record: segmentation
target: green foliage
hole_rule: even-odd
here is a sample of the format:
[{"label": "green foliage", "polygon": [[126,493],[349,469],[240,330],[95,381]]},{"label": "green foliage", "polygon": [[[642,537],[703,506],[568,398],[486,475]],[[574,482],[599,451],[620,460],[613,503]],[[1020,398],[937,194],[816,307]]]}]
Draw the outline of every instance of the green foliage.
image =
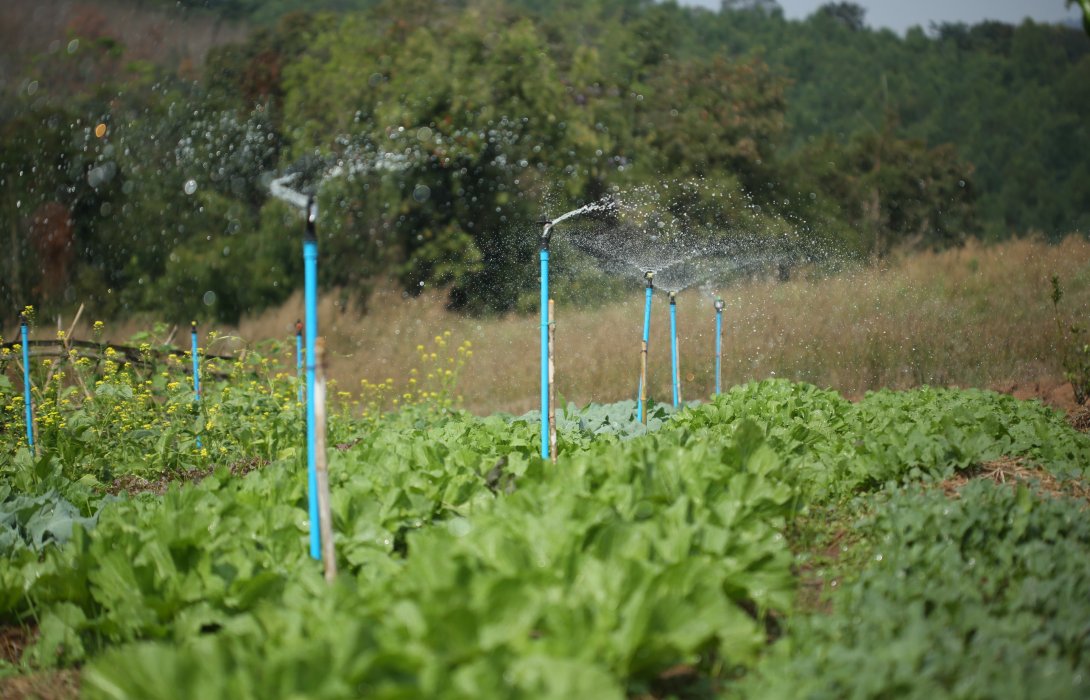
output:
[{"label": "green foliage", "polygon": [[963,486],[955,499],[938,490],[914,487],[877,494],[865,507],[868,514],[850,527],[867,535],[858,555],[869,563],[834,598],[834,612],[801,617],[788,628],[789,643],[780,646],[745,686],[745,698],[932,697],[1082,697],[1081,680],[1089,670],[1085,627],[1090,611],[1084,593],[1090,582],[1090,530],[1084,517],[1085,503],[1046,495],[1027,484],[999,485],[982,480]]},{"label": "green foliage", "polygon": [[1059,277],[1054,274],[1051,279],[1052,290],[1050,297],[1053,305],[1065,378],[1071,382],[1077,404],[1085,404],[1090,397],[1090,338],[1086,337],[1086,329],[1078,324],[1066,321],[1060,307],[1063,295]]},{"label": "green foliage", "polygon": [[[41,435],[41,458],[17,449],[19,430],[0,430],[12,458],[1,505],[5,565],[0,567],[0,619],[37,624],[42,633],[22,661],[32,667],[84,663],[84,692],[90,697],[353,696],[362,686],[374,695],[428,697],[622,697],[659,691],[663,672],[682,664],[717,686],[759,668],[743,688],[776,697],[757,683],[805,675],[809,688],[902,687],[898,653],[881,658],[873,674],[838,675],[845,666],[821,661],[886,648],[885,635],[903,639],[927,689],[950,682],[954,653],[979,661],[973,683],[997,683],[1032,667],[989,664],[989,653],[1007,654],[1031,632],[1048,667],[1062,678],[1078,669],[1081,642],[1054,611],[1083,586],[1085,556],[1073,551],[1061,561],[1046,546],[1086,545],[1068,511],[1001,489],[981,495],[967,489],[963,506],[940,495],[906,496],[915,481],[943,478],[996,456],[1020,456],[1080,478],[1090,460],[1090,442],[1047,408],[986,392],[924,389],[907,393],[878,392],[855,404],[810,385],[773,381],[750,384],[676,413],[651,405],[649,430],[631,421],[631,403],[564,410],[558,465],[540,460],[534,419],[475,418],[426,402],[366,420],[335,411],[329,429],[332,507],[340,576],[327,587],[306,550],[307,503],[301,420],[293,379],[276,373],[266,358],[256,354],[247,363],[228,366],[226,380],[205,376],[201,433],[207,453],[192,451],[192,434],[159,417],[192,398],[156,369],[145,381],[123,365],[90,382],[100,390],[77,407],[58,407],[55,428]],[[787,641],[769,650],[769,636],[795,608],[796,562],[785,534],[798,514],[868,495],[891,493],[858,528],[894,568],[867,568],[844,602],[844,620],[856,620],[878,598],[885,601],[872,626],[832,633],[845,622],[787,618]],[[116,475],[193,475],[186,453],[201,467],[199,483],[165,483],[164,492],[105,498],[93,479],[80,477],[107,459]],[[949,626],[965,639],[987,632],[987,649],[957,641],[937,663],[927,655]],[[80,434],[144,421],[152,425],[67,447]],[[261,466],[242,477],[234,468],[242,459]],[[986,586],[961,574],[974,561]]]},{"label": "green foliage", "polygon": [[[783,265],[837,255],[878,257],[902,245],[951,246],[976,233],[992,238],[1037,228],[1056,238],[1086,228],[1083,114],[1090,109],[1087,38],[1067,29],[1033,24],[941,25],[933,37],[914,29],[903,38],[865,28],[860,8],[850,3],[830,3],[805,21],[789,21],[770,3],[728,3],[718,12],[658,3],[604,0],[600,2],[376,3],[361,1],[322,4],[345,14],[290,12],[298,3],[189,3],[232,17],[253,17],[260,25],[244,42],[211,50],[200,81],[184,80],[172,68],[139,60],[103,28],[74,25],[71,49],[40,56],[19,96],[3,98],[0,137],[0,211],[10,255],[0,283],[0,311],[6,319],[28,299],[54,307],[80,299],[111,315],[153,309],[184,321],[193,316],[229,321],[284,299],[298,284],[298,223],[266,198],[270,176],[291,168],[307,173],[322,202],[323,258],[321,282],[365,301],[377,275],[393,275],[409,294],[435,285],[450,288],[452,305],[473,311],[531,307],[534,238],[530,224],[540,213],[665,181],[702,184],[661,205],[710,236],[758,235],[792,242]],[[339,168],[342,174],[317,187],[321,174]]]}]

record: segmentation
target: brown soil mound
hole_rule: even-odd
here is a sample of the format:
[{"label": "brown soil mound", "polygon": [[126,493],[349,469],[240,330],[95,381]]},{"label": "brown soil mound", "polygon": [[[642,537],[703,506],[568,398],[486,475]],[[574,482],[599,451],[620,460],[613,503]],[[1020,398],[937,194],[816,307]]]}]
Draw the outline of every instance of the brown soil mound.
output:
[{"label": "brown soil mound", "polygon": [[1058,379],[1044,378],[1033,381],[1008,381],[998,383],[989,388],[995,391],[1011,395],[1021,400],[1038,400],[1047,405],[1071,414],[1085,409],[1076,402],[1073,388],[1070,382],[1065,382]]},{"label": "brown soil mound", "polygon": [[1029,466],[1024,458],[1005,457],[995,461],[983,463],[960,473],[942,482],[941,486],[948,497],[956,499],[960,497],[960,489],[974,479],[987,479],[999,484],[1034,483],[1039,492],[1055,497],[1075,498],[1090,502],[1090,487],[1078,480],[1059,480],[1052,474],[1038,467]]}]

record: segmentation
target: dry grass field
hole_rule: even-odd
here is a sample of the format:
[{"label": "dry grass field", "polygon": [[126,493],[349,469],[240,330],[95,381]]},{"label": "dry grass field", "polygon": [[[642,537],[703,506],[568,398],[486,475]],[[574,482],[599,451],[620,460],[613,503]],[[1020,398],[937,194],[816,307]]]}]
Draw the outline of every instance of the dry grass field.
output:
[{"label": "dry grass field", "polygon": [[[1040,382],[1055,385],[1062,376],[1055,319],[1049,295],[1051,275],[1059,275],[1066,292],[1062,307],[1072,321],[1090,322],[1090,242],[1074,236],[1055,246],[1024,239],[987,247],[975,242],[959,250],[901,255],[879,266],[862,267],[833,277],[809,279],[803,274],[788,282],[757,280],[724,289],[723,386],[774,376],[810,382],[853,396],[881,387],[902,388],[924,384],[1012,388]],[[523,412],[537,406],[538,358],[538,317],[470,318],[447,312],[440,293],[407,299],[395,291],[378,292],[365,316],[323,304],[321,334],[328,336],[333,355],[332,372],[344,390],[356,387],[361,379],[402,381],[420,361],[415,347],[450,329],[453,341],[471,340],[474,351],[458,384],[466,408],[481,413],[494,411]],[[634,284],[630,300],[594,310],[558,308],[556,332],[557,390],[565,399],[579,404],[633,398],[637,387],[643,292]],[[710,297],[693,288],[678,295],[678,320],[683,399],[707,397],[714,387],[714,311]],[[653,399],[670,400],[668,309],[665,295],[656,294],[652,319],[649,385]],[[302,314],[301,300],[296,298],[281,308],[244,321],[238,331],[241,338],[289,337],[296,318]]]},{"label": "dry grass field", "polygon": [[[903,254],[875,266],[860,266],[830,277],[798,273],[792,281],[752,280],[724,288],[723,386],[776,376],[832,388],[850,397],[881,387],[904,388],[921,385],[977,386],[1044,398],[1070,409],[1070,388],[1064,389],[1058,333],[1050,297],[1052,275],[1059,275],[1065,294],[1061,307],[1068,321],[1090,325],[1090,242],[1074,236],[1055,246],[1027,239],[987,246],[974,242],[959,250]],[[457,383],[463,406],[476,413],[528,411],[536,407],[539,377],[538,316],[471,317],[447,311],[441,291],[408,299],[389,285],[380,285],[365,314],[336,305],[334,294],[326,295],[320,308],[321,328],[331,352],[331,373],[342,391],[357,392],[362,379],[376,384],[392,378],[397,395],[406,389],[412,368],[426,369],[417,348],[449,330],[448,351],[468,339],[473,349]],[[644,290],[633,282],[630,298],[595,309],[558,307],[556,332],[557,392],[563,399],[580,404],[636,397]],[[714,312],[710,295],[691,288],[678,295],[679,346],[684,400],[707,397],[714,388]],[[218,353],[276,338],[285,342],[284,363],[294,367],[294,323],[302,314],[301,294],[282,306],[243,320],[238,328],[209,328],[222,337],[208,349]],[[668,306],[665,294],[655,294],[650,347],[649,389],[653,400],[670,401]],[[106,340],[120,344],[158,319],[137,318],[107,324]],[[56,319],[42,319],[34,337],[49,338],[55,335]],[[74,337],[89,337],[94,310],[88,308]],[[184,326],[174,342],[185,341]]]}]

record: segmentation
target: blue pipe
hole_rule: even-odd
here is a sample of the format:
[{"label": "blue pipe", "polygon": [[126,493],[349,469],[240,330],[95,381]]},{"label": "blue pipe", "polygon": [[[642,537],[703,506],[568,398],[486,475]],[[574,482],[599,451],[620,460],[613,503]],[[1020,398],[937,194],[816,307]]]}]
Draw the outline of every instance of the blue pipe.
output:
[{"label": "blue pipe", "polygon": [[[645,349],[649,342],[649,336],[653,287],[651,277],[647,276],[648,280],[645,295],[645,309],[642,341]],[[637,401],[637,420],[642,423],[644,410],[643,399],[643,384],[644,378],[641,376],[640,384]]]},{"label": "blue pipe", "polygon": [[722,318],[722,300],[716,300],[716,327],[715,350],[716,357],[715,374],[715,395],[721,394],[721,340]]},{"label": "blue pipe", "polygon": [[675,293],[670,293],[670,320],[672,369],[673,405],[675,409],[679,406],[678,366],[677,333],[676,326],[676,302]]},{"label": "blue pipe", "polygon": [[305,348],[306,398],[308,490],[308,499],[310,530],[310,554],[313,559],[321,560],[321,538],[319,525],[316,470],[316,417],[313,399],[316,379],[315,372],[315,348],[317,335],[317,238],[315,230],[315,221],[317,214],[317,207],[312,197],[307,203],[305,236],[303,248],[304,262],[305,326]]},{"label": "blue pipe", "polygon": [[301,404],[304,398],[303,389],[303,374],[304,370],[303,361],[303,325],[301,320],[296,322],[296,345],[298,400]]},{"label": "blue pipe", "polygon": [[33,417],[30,373],[29,356],[28,326],[26,317],[23,313],[20,319],[24,385],[24,401],[27,439],[29,448],[33,453],[34,445]]},{"label": "blue pipe", "polygon": [[[197,325],[197,321],[191,321],[191,343],[192,369],[194,392],[194,402],[197,407],[197,411],[199,416],[200,394],[199,355]],[[199,433],[196,438],[196,444],[198,448],[202,448],[202,443]]]},{"label": "blue pipe", "polygon": [[548,384],[548,333],[549,253],[546,233],[543,239],[543,243],[540,253],[540,274],[541,278],[540,307],[541,320],[540,329],[541,368],[541,455],[543,459],[549,459],[549,407]]}]

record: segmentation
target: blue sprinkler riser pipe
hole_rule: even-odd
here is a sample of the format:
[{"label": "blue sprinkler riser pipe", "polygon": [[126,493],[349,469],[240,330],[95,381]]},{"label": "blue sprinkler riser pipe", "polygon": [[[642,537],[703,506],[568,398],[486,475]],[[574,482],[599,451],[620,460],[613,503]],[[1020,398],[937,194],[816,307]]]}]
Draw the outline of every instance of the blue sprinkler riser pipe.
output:
[{"label": "blue sprinkler riser pipe", "polygon": [[296,348],[297,370],[298,400],[301,404],[304,398],[303,387],[303,376],[304,372],[303,357],[303,334],[302,321],[297,321],[296,326]]},{"label": "blue sprinkler riser pipe", "polygon": [[676,325],[676,301],[671,295],[670,306],[670,322],[671,344],[671,357],[673,397],[673,405],[676,409],[679,405],[678,368],[677,334]]},{"label": "blue sprinkler riser pipe", "polygon": [[[191,324],[191,345],[192,367],[194,394],[194,402],[199,416],[200,398],[199,350],[198,343],[197,324],[195,320]],[[198,448],[202,448],[202,441],[199,433],[196,438],[196,444]]]},{"label": "blue sprinkler riser pipe", "polygon": [[310,554],[313,559],[321,560],[321,538],[319,525],[316,468],[316,414],[313,400],[316,380],[314,359],[318,328],[317,307],[317,239],[314,228],[316,213],[316,206],[312,200],[308,202],[306,231],[303,249],[304,261],[305,330],[306,417],[307,427],[308,504],[310,528]]},{"label": "blue sprinkler riser pipe", "polygon": [[715,371],[716,375],[715,390],[716,395],[721,394],[721,339],[722,317],[722,311],[717,309],[716,314],[716,339],[715,343],[716,363]]},{"label": "blue sprinkler riser pipe", "polygon": [[28,324],[24,316],[20,323],[23,364],[24,392],[24,402],[27,440],[29,449],[33,452],[34,446],[33,416],[29,356]]},{"label": "blue sprinkler riser pipe", "polygon": [[540,252],[540,274],[541,278],[540,305],[541,322],[540,331],[541,366],[541,455],[543,459],[549,459],[549,417],[548,376],[548,320],[549,252],[547,248],[543,246]]},{"label": "blue sprinkler riser pipe", "polygon": [[[649,285],[646,289],[645,296],[645,308],[642,340],[645,348],[646,348],[649,342],[649,337],[651,314],[653,288]],[[637,417],[638,422],[642,422],[644,409],[643,400],[643,378],[642,375],[637,400],[638,404]]]}]

